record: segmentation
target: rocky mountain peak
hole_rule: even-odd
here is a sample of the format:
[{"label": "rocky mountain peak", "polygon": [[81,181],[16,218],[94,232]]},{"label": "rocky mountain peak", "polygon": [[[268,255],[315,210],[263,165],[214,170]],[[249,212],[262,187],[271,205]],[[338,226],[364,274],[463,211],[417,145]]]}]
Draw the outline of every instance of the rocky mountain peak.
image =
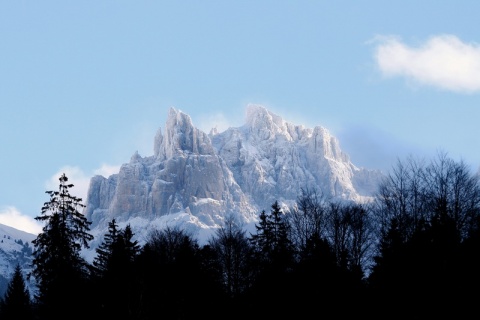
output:
[{"label": "rocky mountain peak", "polygon": [[154,141],[154,155],[160,161],[189,153],[205,155],[213,155],[214,151],[211,146],[210,139],[207,134],[194,127],[190,116],[172,107],[169,111],[165,128],[165,132],[163,135],[160,129],[158,130]]},{"label": "rocky mountain peak", "polygon": [[304,126],[295,126],[287,122],[281,117],[268,110],[263,106],[254,104],[250,104],[247,106],[246,119],[246,123],[244,127],[248,128],[249,133],[255,137],[257,137],[262,140],[274,139],[279,135],[288,140],[292,140],[296,139],[298,130],[302,130]]},{"label": "rocky mountain peak", "polygon": [[154,156],[142,158],[138,153],[134,154],[128,163],[121,166],[120,172],[109,177],[95,176],[91,181],[87,197],[85,214],[92,223],[92,229],[104,230],[113,217],[121,224],[130,223],[143,235],[150,227],[156,227],[175,224],[209,234],[221,225],[227,215],[235,215],[240,221],[251,225],[256,222],[260,211],[269,209],[275,200],[286,208],[294,204],[302,188],[315,189],[332,198],[351,201],[367,201],[372,195],[381,176],[380,172],[361,169],[351,163],[348,156],[341,151],[338,140],[322,127],[308,128],[290,123],[260,105],[247,105],[246,124],[240,127],[230,128],[222,132],[211,131],[209,135],[196,128],[188,115],[174,108],[170,108],[163,133],[160,127],[154,139]]}]

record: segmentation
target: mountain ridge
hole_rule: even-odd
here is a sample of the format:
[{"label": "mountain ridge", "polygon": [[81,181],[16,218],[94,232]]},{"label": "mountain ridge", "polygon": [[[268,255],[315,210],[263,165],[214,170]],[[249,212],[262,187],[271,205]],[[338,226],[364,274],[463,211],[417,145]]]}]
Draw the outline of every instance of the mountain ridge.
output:
[{"label": "mountain ridge", "polygon": [[[250,104],[247,108],[245,124],[219,132],[213,129],[207,134],[194,126],[190,116],[175,108],[170,108],[164,130],[160,127],[153,139],[153,155],[144,157],[134,152],[129,161],[121,166],[118,173],[105,177],[100,175],[92,176],[85,203],[85,215],[92,223],[90,232],[94,237],[89,249],[83,251],[85,258],[91,262],[95,255],[95,249],[101,242],[110,222],[114,217],[120,229],[130,225],[139,244],[145,243],[150,231],[167,227],[179,227],[198,239],[200,244],[205,243],[229,215],[234,215],[244,226],[247,231],[254,232],[259,212],[269,210],[274,201],[278,201],[285,213],[293,207],[301,189],[315,189],[328,198],[343,201],[365,202],[371,200],[378,183],[383,176],[380,170],[369,170],[355,166],[341,149],[339,141],[324,127],[318,126],[311,128],[291,123],[260,105]],[[21,261],[26,277],[29,271],[31,258],[27,253],[32,251],[28,245],[36,236],[0,224],[0,238],[4,233],[7,238],[0,245],[0,290],[4,289],[17,261]]]},{"label": "mountain ridge", "polygon": [[122,165],[118,173],[108,177],[96,176],[92,178],[88,192],[85,214],[92,222],[92,229],[104,230],[113,217],[120,224],[136,219],[139,226],[135,231],[144,234],[153,226],[179,223],[195,232],[201,232],[203,240],[222,224],[227,215],[234,214],[242,222],[252,228],[261,210],[267,210],[274,201],[279,201],[285,211],[294,205],[301,188],[317,189],[327,197],[344,201],[364,202],[371,200],[377,184],[383,175],[379,170],[369,170],[355,166],[341,149],[339,142],[326,128],[319,126],[313,128],[292,124],[260,105],[248,104],[245,125],[238,127],[232,127],[220,132],[212,129],[208,134],[195,127],[189,115],[173,107],[169,109],[164,131],[160,127],[154,137],[153,156],[142,157],[135,151],[129,162]]}]

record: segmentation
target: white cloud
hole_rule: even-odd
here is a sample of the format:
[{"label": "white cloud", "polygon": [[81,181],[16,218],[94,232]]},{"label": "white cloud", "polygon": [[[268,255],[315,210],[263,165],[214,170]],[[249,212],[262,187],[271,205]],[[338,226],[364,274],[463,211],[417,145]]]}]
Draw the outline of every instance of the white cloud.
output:
[{"label": "white cloud", "polygon": [[[90,180],[93,176],[85,173],[80,168],[72,166],[64,166],[55,173],[45,184],[46,190],[50,190],[54,191],[58,190],[59,186],[59,179],[63,173],[68,177],[68,182],[74,185],[70,190],[70,194],[77,197],[82,199],[82,203],[85,203],[87,197]],[[94,175],[101,175],[108,178],[111,174],[119,173],[120,166],[110,165],[106,164],[102,164],[102,166],[94,171]]]},{"label": "white cloud", "polygon": [[[83,172],[80,168],[72,166],[65,166],[60,169],[49,179],[45,183],[46,190],[51,191],[57,191],[59,187],[59,179],[64,172],[67,177],[69,182],[74,185],[70,192],[70,194],[82,199],[82,203],[85,203],[91,178],[93,175],[89,175]],[[23,214],[13,206],[8,206],[0,208],[0,223],[20,230],[34,234],[39,234],[42,230],[42,224],[35,220],[33,217]],[[106,177],[119,172],[120,166],[102,164],[102,166],[94,171],[95,175],[101,175]]]},{"label": "white cloud", "polygon": [[29,216],[21,214],[15,207],[9,206],[8,207],[0,208],[0,223],[14,228],[20,230],[37,235],[42,231],[42,225],[33,218]]},{"label": "white cloud", "polygon": [[454,35],[438,35],[430,38],[424,43],[417,47],[411,47],[403,43],[400,39],[391,36],[375,38],[377,45],[375,49],[375,60],[379,68],[383,75],[392,77],[397,76],[401,76],[420,84],[433,86],[448,90],[459,92],[466,92],[470,93],[480,91],[480,45],[473,43],[464,43]]},{"label": "white cloud", "polygon": [[114,165],[102,164],[102,166],[98,169],[94,170],[94,174],[97,175],[101,175],[108,178],[110,175],[119,173],[120,167],[119,165]]},{"label": "white cloud", "polygon": [[64,172],[67,178],[68,178],[68,182],[74,185],[69,191],[71,195],[81,198],[84,203],[87,195],[91,176],[87,176],[80,168],[71,166],[64,166],[48,180],[45,184],[46,190],[53,191],[57,191],[60,183],[59,179]]}]

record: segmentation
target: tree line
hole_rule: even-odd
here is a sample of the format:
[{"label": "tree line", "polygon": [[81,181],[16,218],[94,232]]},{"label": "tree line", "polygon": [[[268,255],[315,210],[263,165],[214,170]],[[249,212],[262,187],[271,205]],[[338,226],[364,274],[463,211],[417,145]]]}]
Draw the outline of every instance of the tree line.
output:
[{"label": "tree line", "polygon": [[58,191],[46,191],[51,196],[36,219],[44,223],[43,231],[33,242],[32,274],[37,282],[33,299],[25,285],[21,268],[17,265],[4,296],[0,301],[0,319],[47,319],[71,316],[81,319],[94,315],[116,319],[192,319],[200,316],[215,319],[251,317],[256,318],[339,318],[367,316],[373,319],[427,319],[452,316],[459,319],[478,316],[477,302],[479,297],[480,271],[480,187],[478,174],[472,173],[463,161],[455,161],[442,152],[430,161],[409,158],[398,162],[382,182],[373,201],[366,203],[332,201],[317,190],[301,189],[294,208],[284,211],[276,200],[268,211],[261,211],[253,232],[248,232],[234,216],[229,216],[205,244],[199,245],[195,237],[178,227],[152,231],[142,246],[136,241],[130,225],[121,229],[113,218],[91,264],[81,256],[81,250],[88,247],[93,237],[89,232],[90,222],[79,212],[83,206],[80,199],[69,193],[71,187],[64,173],[61,177]]}]

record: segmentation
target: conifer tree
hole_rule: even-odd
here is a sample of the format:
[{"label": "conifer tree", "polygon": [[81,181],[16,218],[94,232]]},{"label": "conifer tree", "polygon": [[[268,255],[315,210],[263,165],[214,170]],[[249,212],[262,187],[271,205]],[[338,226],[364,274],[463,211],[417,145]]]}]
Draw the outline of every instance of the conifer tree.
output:
[{"label": "conifer tree", "polygon": [[273,267],[286,268],[293,262],[293,246],[289,236],[289,223],[286,216],[283,213],[277,200],[271,205],[271,212],[268,214],[263,210],[259,216],[260,220],[259,224],[255,224],[256,230],[256,234],[251,234],[250,241],[261,260]]},{"label": "conifer tree", "polygon": [[93,273],[101,278],[108,269],[114,246],[118,238],[119,231],[118,226],[115,219],[113,219],[109,222],[108,231],[104,236],[104,240],[95,250],[97,254],[93,261]]},{"label": "conifer tree", "polygon": [[81,248],[89,248],[89,242],[94,238],[89,232],[90,223],[79,210],[84,207],[82,199],[71,195],[69,191],[74,185],[68,183],[68,179],[64,173],[59,179],[59,191],[46,191],[50,196],[50,200],[44,203],[39,216],[35,217],[36,220],[44,223],[42,231],[32,242],[34,246],[33,257],[33,274],[37,282],[38,290],[36,297],[42,317],[48,318],[63,317],[62,310],[70,310],[79,309],[79,312],[86,309],[78,308],[79,302],[85,296],[86,281],[88,277],[88,264],[81,254]]},{"label": "conifer tree", "polygon": [[137,240],[133,240],[134,233],[133,232],[130,224],[127,224],[125,228],[120,232],[121,250],[122,256],[126,264],[130,264],[135,262],[136,258],[141,251],[141,247]]},{"label": "conifer tree", "polygon": [[291,287],[290,282],[291,272],[294,265],[294,252],[292,243],[289,237],[289,224],[287,218],[283,213],[278,202],[276,200],[271,207],[271,212],[267,215],[264,210],[260,215],[260,223],[255,225],[257,232],[249,238],[254,250],[254,267],[258,269],[253,288],[253,302],[257,315],[268,317],[277,316],[277,311],[279,318],[286,309],[267,310],[263,306],[275,304],[279,296],[288,295]]},{"label": "conifer tree", "polygon": [[267,260],[269,256],[267,254],[272,251],[272,243],[271,228],[269,220],[269,217],[263,209],[259,216],[259,223],[255,224],[256,232],[255,234],[250,234],[249,242],[253,245],[255,254],[259,260]]},{"label": "conifer tree", "polygon": [[19,264],[17,264],[11,279],[8,285],[7,290],[3,298],[0,302],[0,319],[5,320],[22,319],[26,320],[33,319],[32,307],[29,290],[27,288],[22,274],[22,270]]},{"label": "conifer tree", "polygon": [[123,317],[132,318],[136,311],[136,302],[135,295],[137,292],[135,285],[136,276],[134,270],[134,263],[136,258],[140,251],[140,247],[137,242],[132,239],[134,235],[129,224],[123,230],[119,229],[114,218],[109,224],[108,232],[104,235],[104,240],[96,250],[97,254],[93,262],[93,267],[97,288],[99,311],[102,315],[112,317],[119,319]]}]

